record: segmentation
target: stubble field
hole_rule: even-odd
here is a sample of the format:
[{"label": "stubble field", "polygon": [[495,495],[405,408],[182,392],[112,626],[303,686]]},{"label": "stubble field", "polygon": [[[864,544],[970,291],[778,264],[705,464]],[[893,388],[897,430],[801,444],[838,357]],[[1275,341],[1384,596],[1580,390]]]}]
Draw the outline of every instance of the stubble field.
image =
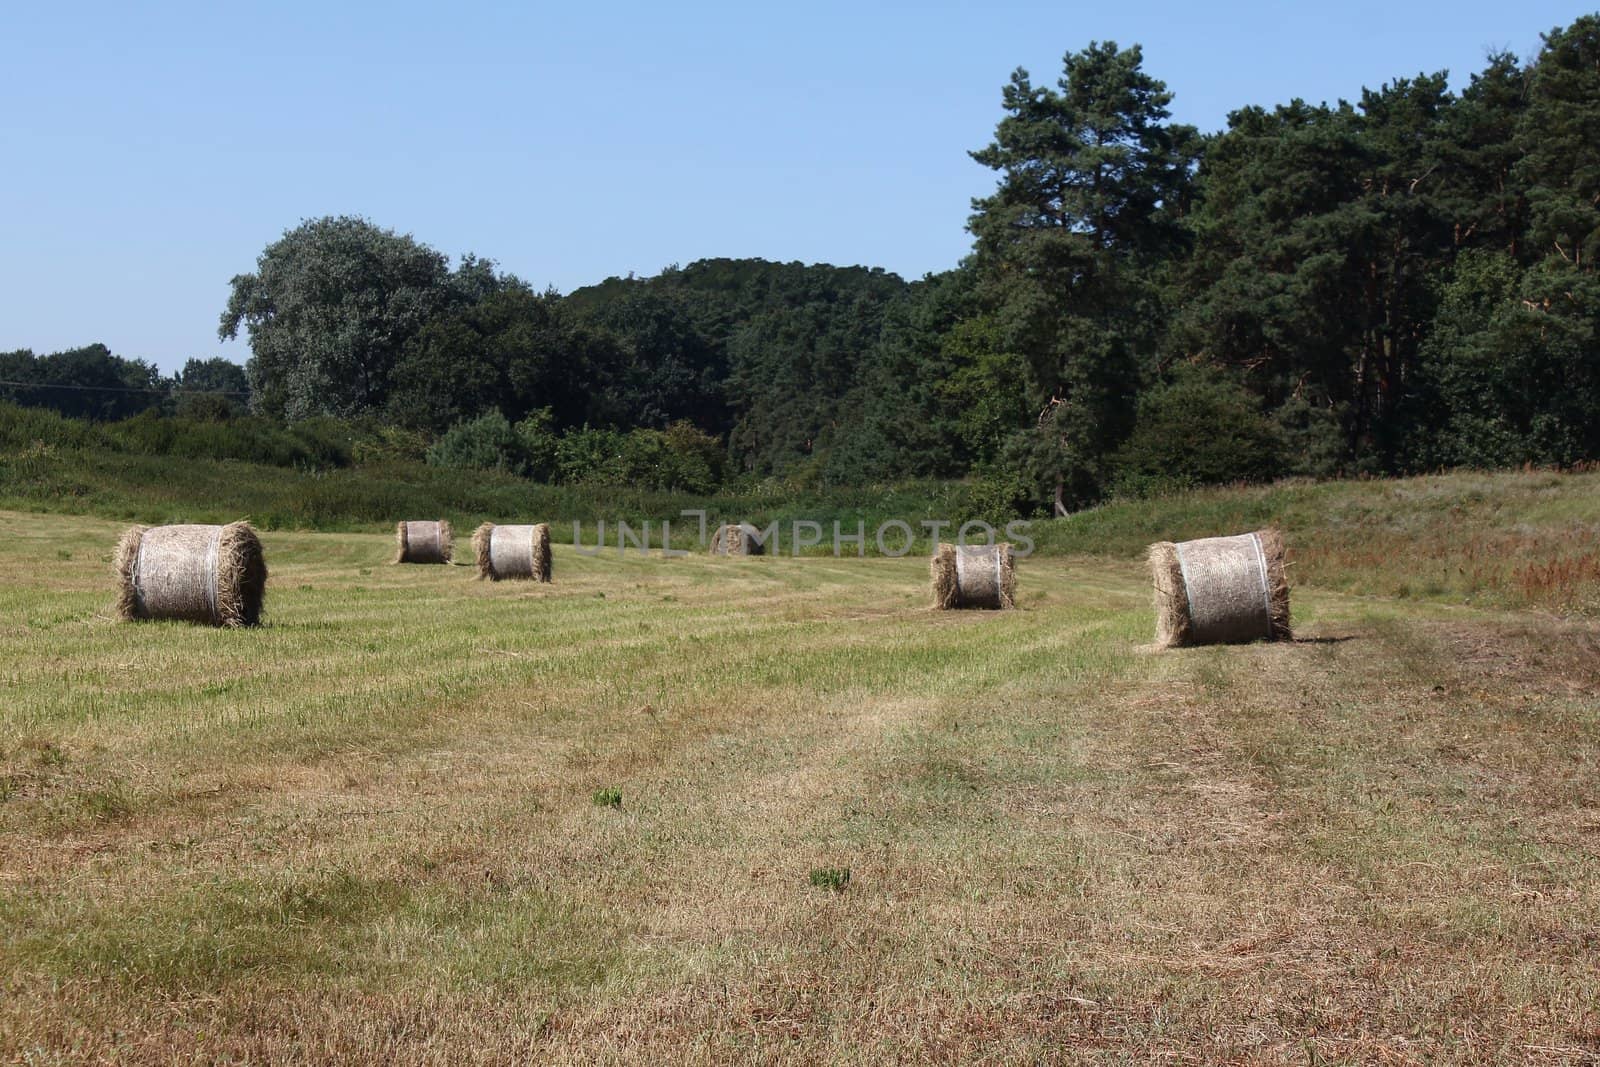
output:
[{"label": "stubble field", "polygon": [[1587,618],[1295,587],[1296,643],[1152,653],[1148,579],[1127,555],[1036,558],[1019,563],[1019,611],[995,614],[928,611],[923,560],[589,558],[557,545],[553,586],[475,583],[468,567],[388,567],[391,543],[380,535],[268,532],[268,626],[245,632],[112,621],[108,558],[120,525],[95,518],[0,513],[0,1055],[23,1062],[570,1061],[1597,1062],[1600,1042],[1600,630]]}]

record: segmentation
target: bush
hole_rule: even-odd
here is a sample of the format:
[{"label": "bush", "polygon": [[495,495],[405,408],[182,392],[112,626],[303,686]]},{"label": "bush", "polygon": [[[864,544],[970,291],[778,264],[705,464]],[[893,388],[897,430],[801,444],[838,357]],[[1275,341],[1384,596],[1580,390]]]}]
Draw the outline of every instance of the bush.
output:
[{"label": "bush", "polygon": [[984,467],[979,477],[981,483],[974,495],[979,507],[1005,508],[1008,503],[1024,514],[1053,513],[1056,479],[1061,477],[1064,503],[1074,507],[1089,503],[1100,496],[1098,481],[1091,483],[1082,464],[1076,464],[1052,425],[1014,431],[1001,442],[996,460]]},{"label": "bush", "polygon": [[247,406],[233,397],[210,392],[186,392],[178,389],[173,395],[173,411],[179,417],[194,421],[223,422],[248,414]]},{"label": "bush", "polygon": [[[351,463],[356,432],[352,424],[329,416],[321,416],[288,424],[287,430],[305,448],[315,466],[338,467],[347,466]],[[268,426],[280,425],[264,417],[258,417],[251,421]]]},{"label": "bush", "polygon": [[354,441],[351,452],[352,461],[359,465],[391,464],[402,462],[424,462],[429,443],[429,437],[421,432],[390,424],[363,428]]},{"label": "bush", "polygon": [[559,439],[553,428],[553,410],[547,407],[531,413],[515,425],[514,430],[524,461],[524,473],[535,480],[548,483],[555,481],[558,471],[558,449]]},{"label": "bush", "polygon": [[981,469],[964,485],[955,518],[960,521],[982,521],[998,528],[1015,519],[1039,514],[1040,508],[1035,487],[1016,469],[990,464]]},{"label": "bush", "polygon": [[111,448],[111,443],[99,427],[83,420],[67,418],[45,408],[25,407],[0,400],[0,447],[19,449],[39,446],[70,448]]},{"label": "bush", "polygon": [[684,423],[665,431],[638,429],[626,433],[611,429],[584,427],[558,435],[553,431],[551,410],[543,408],[513,426],[498,411],[456,425],[427,450],[427,462],[434,466],[507,471],[542,481],[573,485],[627,487],[663,491],[710,492],[719,484],[715,462],[722,452],[720,441]]},{"label": "bush", "polygon": [[1134,429],[1128,441],[1111,457],[1115,488],[1132,496],[1193,486],[1268,481],[1282,469],[1283,439],[1278,427],[1263,414],[1255,397],[1236,381],[1217,369],[1201,366],[1182,367],[1169,382],[1155,386],[1139,398]]},{"label": "bush", "polygon": [[636,429],[622,436],[620,462],[625,483],[660,491],[711,492],[719,484],[706,445],[720,453],[721,447],[717,440],[687,424],[680,423],[667,431]]},{"label": "bush", "polygon": [[456,424],[426,450],[425,459],[429,465],[449,468],[505,471],[521,474],[525,466],[516,434],[506,417],[497,410]]},{"label": "bush", "polygon": [[667,448],[675,458],[675,474],[676,484],[662,487],[681,489],[692,492],[707,492],[721,484],[726,476],[727,450],[720,438],[705,432],[686,420],[681,420],[669,425],[663,433]]},{"label": "bush", "polygon": [[94,423],[64,417],[44,409],[26,408],[0,403],[0,447],[40,446],[91,448],[142,456],[234,460],[277,466],[320,469],[347,466],[351,460],[350,427],[336,420],[318,420],[286,426],[265,418],[250,416],[223,419],[164,416],[152,410],[118,422]]},{"label": "bush", "polygon": [[556,461],[558,480],[565,484],[618,485],[627,484],[627,467],[623,459],[624,444],[623,435],[613,430],[586,427],[570,430],[560,437],[556,447]]}]

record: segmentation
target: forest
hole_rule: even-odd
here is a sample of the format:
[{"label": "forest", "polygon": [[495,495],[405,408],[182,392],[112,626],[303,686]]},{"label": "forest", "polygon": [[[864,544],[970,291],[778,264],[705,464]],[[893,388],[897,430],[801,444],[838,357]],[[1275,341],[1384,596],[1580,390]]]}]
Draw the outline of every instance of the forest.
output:
[{"label": "forest", "polygon": [[1600,456],[1600,14],[1547,33],[1536,57],[1495,54],[1455,92],[1444,72],[1397,78],[1350,101],[1241,107],[1213,134],[1171,120],[1172,95],[1133,48],[1102,41],[1067,55],[1053,84],[1017,69],[1003,89],[993,140],[970,153],[996,180],[970,208],[971,251],[954,269],[909,281],[880,269],[714,258],[561,293],[538,290],[474,254],[453,259],[411,236],[355,216],[307,219],[263,250],[252,271],[234,277],[218,335],[249,339],[249,365],[194,359],[171,378],[98,344],[50,355],[0,352],[0,399],[98,423],[143,420],[125,439],[156,449],[199,423],[341,432],[448,467],[500,469],[548,483],[610,482],[703,492],[742,480],[777,478],[806,487],[967,478],[997,511],[1063,514],[1108,498],[1204,484],[1529,465],[1571,466]]}]

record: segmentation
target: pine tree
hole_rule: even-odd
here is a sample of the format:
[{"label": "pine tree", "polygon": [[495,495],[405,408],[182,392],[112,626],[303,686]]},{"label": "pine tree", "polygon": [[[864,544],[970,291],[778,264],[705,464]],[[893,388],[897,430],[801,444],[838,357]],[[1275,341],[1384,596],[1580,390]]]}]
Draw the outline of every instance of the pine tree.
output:
[{"label": "pine tree", "polygon": [[1052,484],[1056,513],[1096,495],[1104,474],[1102,459],[1121,440],[1131,421],[1141,361],[1151,359],[1163,317],[1153,271],[1184,241],[1179,219],[1186,204],[1198,137],[1191,127],[1168,124],[1171,93],[1142,69],[1142,50],[1105,42],[1067,56],[1056,89],[1034,86],[1027,72],[1018,68],[1003,91],[1004,117],[991,144],[972,157],[1001,175],[995,193],[975,202],[969,228],[977,239],[975,265],[996,308],[1005,346],[1027,356],[1042,441],[1026,449]]}]

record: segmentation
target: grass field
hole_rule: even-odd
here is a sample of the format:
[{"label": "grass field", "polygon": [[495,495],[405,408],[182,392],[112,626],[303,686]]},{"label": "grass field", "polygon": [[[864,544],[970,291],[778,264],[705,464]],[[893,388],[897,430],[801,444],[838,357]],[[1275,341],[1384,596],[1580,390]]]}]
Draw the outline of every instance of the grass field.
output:
[{"label": "grass field", "polygon": [[[1135,555],[1102,547],[1021,562],[1016,613],[932,613],[923,560],[586,558],[558,545],[555,585],[477,584],[466,567],[389,567],[390,539],[368,533],[268,533],[268,625],[252,633],[112,621],[108,558],[120,526],[94,517],[0,513],[0,1057],[24,1062],[923,1061],[1414,1063],[1600,1062],[1600,645],[1593,576],[1572,575],[1572,608],[1517,591],[1515,574],[1593,550],[1592,480],[1532,474],[1458,492],[1484,505],[1418,530],[1373,506],[1366,536],[1315,541],[1295,573],[1296,643],[1151,653],[1148,584]],[[1452,522],[1483,556],[1484,595],[1464,605],[1465,568],[1435,562]],[[1104,519],[1160,527],[1159,515]]]}]

